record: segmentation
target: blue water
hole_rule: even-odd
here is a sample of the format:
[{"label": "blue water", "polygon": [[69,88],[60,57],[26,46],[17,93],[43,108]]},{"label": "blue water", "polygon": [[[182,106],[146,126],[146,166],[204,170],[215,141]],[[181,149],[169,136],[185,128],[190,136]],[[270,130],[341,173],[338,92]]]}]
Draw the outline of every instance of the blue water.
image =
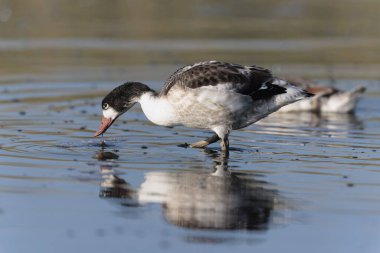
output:
[{"label": "blue water", "polygon": [[[180,127],[171,129],[155,126],[148,122],[138,106],[125,115],[105,134],[104,139],[91,137],[100,124],[100,101],[115,83],[35,83],[31,85],[22,83],[0,84],[1,124],[0,167],[0,252],[162,252],[229,252],[233,250],[244,252],[377,252],[380,248],[378,237],[380,233],[380,152],[379,148],[380,130],[379,95],[377,86],[367,81],[338,81],[337,85],[348,87],[363,83],[369,85],[369,92],[362,97],[355,115],[334,115],[290,114],[273,116],[243,130],[233,132],[230,138],[232,149],[229,157],[221,156],[219,147],[216,143],[206,150],[178,147],[179,144],[188,143],[207,137],[211,133]],[[160,82],[149,82],[155,88],[160,88]],[[111,154],[113,159],[101,160]]]}]

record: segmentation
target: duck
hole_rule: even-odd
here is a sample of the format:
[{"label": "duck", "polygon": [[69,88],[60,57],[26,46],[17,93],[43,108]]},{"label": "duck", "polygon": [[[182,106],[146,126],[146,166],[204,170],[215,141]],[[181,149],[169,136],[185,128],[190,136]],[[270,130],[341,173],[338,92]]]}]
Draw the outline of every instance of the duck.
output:
[{"label": "duck", "polygon": [[283,107],[277,112],[281,113],[302,112],[326,113],[330,113],[351,114],[355,112],[357,105],[361,95],[366,91],[366,87],[361,85],[356,87],[351,90],[347,91],[340,90],[336,88],[332,87],[324,86],[314,82],[309,81],[299,78],[295,79],[285,79],[289,82],[296,86],[306,90],[311,93],[315,94],[315,96],[309,99],[305,99],[289,105]]},{"label": "duck", "polygon": [[222,153],[229,153],[229,135],[231,131],[244,128],[271,114],[284,106],[305,98],[313,96],[310,92],[295,86],[284,80],[275,77],[270,70],[255,65],[247,66],[214,60],[200,62],[182,67],[176,71],[168,78],[160,92],[155,91],[147,85],[140,82],[130,81],[115,88],[103,98],[101,103],[102,113],[102,119],[99,129],[94,135],[95,137],[103,134],[119,117],[125,113],[137,103],[139,103],[147,119],[156,125],[170,127],[181,125],[197,129],[210,130],[215,133],[209,138],[190,144],[191,148],[203,148],[220,140],[220,145]]}]

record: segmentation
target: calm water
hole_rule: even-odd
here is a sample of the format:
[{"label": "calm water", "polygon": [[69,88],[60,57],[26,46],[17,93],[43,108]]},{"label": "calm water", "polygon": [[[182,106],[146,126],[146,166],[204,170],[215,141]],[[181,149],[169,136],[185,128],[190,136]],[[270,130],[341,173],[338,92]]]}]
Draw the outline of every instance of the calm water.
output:
[{"label": "calm water", "polygon": [[[336,84],[369,84],[371,92],[360,101],[356,115],[337,115],[291,114],[269,117],[258,124],[233,133],[231,137],[232,151],[229,158],[219,156],[219,145],[214,145],[206,150],[180,148],[176,145],[206,137],[209,133],[180,127],[171,129],[151,125],[137,107],[121,118],[107,133],[103,139],[91,137],[100,122],[99,106],[102,96],[113,87],[114,83],[38,83],[31,85],[27,83],[5,84],[0,86],[1,119],[0,180],[0,252],[63,252],[72,251],[105,252],[145,251],[194,252],[204,248],[211,252],[226,252],[233,250],[269,252],[377,252],[380,248],[378,237],[380,233],[380,149],[380,114],[378,110],[379,90],[370,81],[342,82]],[[151,82],[152,87],[159,88],[159,82]]]},{"label": "calm water", "polygon": [[[0,1],[0,253],[39,252],[229,252],[363,252],[380,253],[380,111],[380,30],[379,1],[322,0],[318,1],[291,0],[287,1],[212,1],[89,0],[71,1],[36,0]],[[148,122],[138,106],[119,119],[103,138],[92,138],[100,123],[100,103],[103,96],[125,80],[141,80],[159,89],[165,78],[181,65],[211,59],[247,64],[255,64],[272,69],[276,75],[316,78],[345,90],[362,84],[369,88],[361,100],[355,115],[332,115],[292,114],[272,116],[243,130],[233,132],[230,138],[232,149],[229,157],[221,157],[219,147],[216,143],[205,150],[185,148],[177,146],[207,137],[211,133],[180,127],[171,129],[155,126]]]}]

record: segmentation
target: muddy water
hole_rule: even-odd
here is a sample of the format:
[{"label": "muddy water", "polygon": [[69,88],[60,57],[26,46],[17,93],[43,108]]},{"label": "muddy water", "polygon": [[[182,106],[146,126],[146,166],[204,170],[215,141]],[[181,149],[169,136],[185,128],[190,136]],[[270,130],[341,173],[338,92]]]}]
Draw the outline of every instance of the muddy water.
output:
[{"label": "muddy water", "polygon": [[[100,121],[100,100],[116,83],[35,83],[31,85],[27,83],[2,84],[0,88],[1,120],[0,167],[0,252],[59,252],[76,251],[101,252],[149,251],[194,252],[205,248],[210,252],[227,252],[233,249],[266,252],[282,251],[305,252],[375,252],[380,248],[378,237],[380,231],[380,149],[380,114],[378,110],[379,89],[369,81],[351,82],[337,81],[336,85],[345,87],[368,83],[370,91],[360,101],[356,115],[335,115],[289,114],[269,117],[258,124],[233,133],[231,137],[232,150],[229,158],[221,156],[217,144],[205,150],[184,148],[177,145],[207,137],[209,133],[181,127],[171,129],[155,126],[148,122],[138,106],[119,119],[103,138],[91,138]],[[160,88],[160,82],[149,82],[155,88]]]}]

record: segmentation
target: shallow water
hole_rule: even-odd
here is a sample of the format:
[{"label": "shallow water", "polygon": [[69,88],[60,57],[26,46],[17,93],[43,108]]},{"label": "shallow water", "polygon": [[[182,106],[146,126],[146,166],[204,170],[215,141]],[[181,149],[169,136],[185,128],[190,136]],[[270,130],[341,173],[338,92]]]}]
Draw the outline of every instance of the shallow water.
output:
[{"label": "shallow water", "polygon": [[[68,1],[24,0],[20,1],[0,1],[0,229],[0,253],[39,252],[161,252],[316,252],[380,252],[380,155],[379,68],[380,56],[379,1],[368,0],[358,1],[337,0],[245,1],[156,1],[94,0]],[[210,136],[208,132],[179,127],[166,128],[155,126],[148,122],[138,106],[124,116],[101,138],[92,138],[100,123],[100,100],[114,87],[127,80],[145,81],[156,89],[178,66],[211,59],[246,64],[255,64],[272,69],[276,75],[317,78],[323,79],[323,84],[349,89],[357,85],[366,85],[368,90],[359,103],[356,115],[333,115],[291,114],[272,116],[241,131],[234,131],[230,138],[232,149],[229,157],[222,157],[217,143],[205,150],[178,147]]]},{"label": "shallow water", "polygon": [[[119,119],[103,138],[92,137],[100,122],[100,103],[102,96],[114,87],[115,83],[36,83],[32,85],[25,83],[1,84],[0,89],[1,119],[0,128],[2,137],[0,147],[0,252],[64,252],[71,251],[102,252],[148,251],[193,252],[205,249],[209,252],[228,252],[232,250],[271,252],[377,252],[380,248],[378,237],[380,230],[380,153],[379,146],[380,134],[379,89],[368,81],[337,81],[336,85],[346,87],[364,83],[369,85],[369,91],[360,101],[356,115],[285,114],[269,117],[261,122],[231,135],[232,150],[229,157],[222,157],[216,144],[205,150],[178,147],[179,144],[189,143],[208,136],[208,132],[194,130],[182,127],[166,128],[155,126],[148,122],[138,106]],[[159,82],[150,82],[155,89],[160,87]]]}]

